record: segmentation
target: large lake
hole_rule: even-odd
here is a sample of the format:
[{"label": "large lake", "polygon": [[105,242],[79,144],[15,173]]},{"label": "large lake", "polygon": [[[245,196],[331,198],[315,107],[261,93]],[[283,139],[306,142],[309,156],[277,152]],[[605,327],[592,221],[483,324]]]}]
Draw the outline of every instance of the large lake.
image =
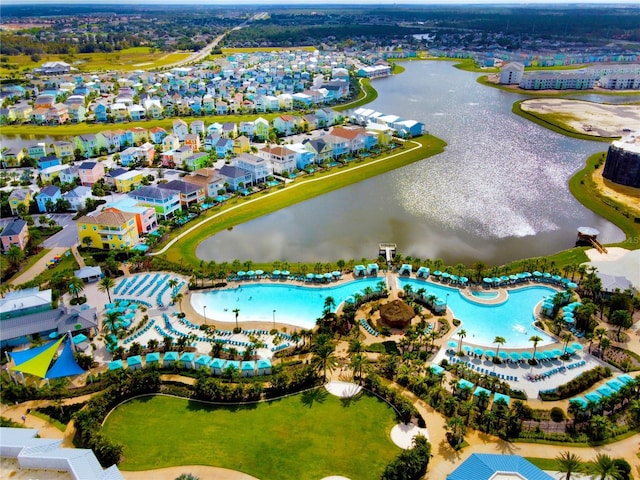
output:
[{"label": "large lake", "polygon": [[[442,259],[448,264],[481,260],[490,264],[501,264],[520,258],[550,254],[573,246],[579,225],[595,227],[601,232],[599,239],[605,243],[621,241],[625,237],[618,228],[581,206],[568,191],[567,181],[592,153],[606,151],[607,143],[571,139],[547,130],[510,113],[514,101],[527,97],[483,86],[475,81],[478,74],[460,71],[447,62],[406,62],[404,74],[373,81],[380,97],[368,106],[379,111],[422,121],[430,132],[449,143],[444,153],[394,171],[290,207],[215,235],[199,245],[197,255],[204,260],[229,261],[235,259],[261,261],[283,260],[313,262],[377,257],[378,242],[396,242],[401,254],[421,258]],[[604,101],[596,95],[589,95],[589,100]]]}]

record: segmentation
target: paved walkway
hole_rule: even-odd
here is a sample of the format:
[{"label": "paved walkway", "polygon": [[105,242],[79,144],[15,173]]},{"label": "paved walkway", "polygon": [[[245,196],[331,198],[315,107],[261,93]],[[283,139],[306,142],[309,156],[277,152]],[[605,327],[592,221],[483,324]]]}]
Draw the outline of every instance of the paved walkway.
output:
[{"label": "paved walkway", "polygon": [[48,269],[46,263],[55,256],[62,256],[69,249],[66,247],[54,247],[44,256],[19,276],[12,280],[11,284],[15,286],[21,285],[34,279],[38,275]]}]

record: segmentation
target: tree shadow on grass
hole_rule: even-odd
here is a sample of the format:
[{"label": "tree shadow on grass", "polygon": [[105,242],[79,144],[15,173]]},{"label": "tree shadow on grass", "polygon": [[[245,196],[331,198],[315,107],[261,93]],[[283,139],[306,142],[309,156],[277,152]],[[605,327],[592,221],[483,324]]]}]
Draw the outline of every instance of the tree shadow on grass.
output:
[{"label": "tree shadow on grass", "polygon": [[352,404],[357,402],[362,399],[363,395],[363,391],[361,390],[356,394],[348,397],[344,397],[340,399],[343,408],[347,408],[351,406]]},{"label": "tree shadow on grass", "polygon": [[326,401],[327,397],[329,394],[323,387],[303,392],[301,396],[301,402],[307,407],[311,408],[315,402],[322,404]]}]

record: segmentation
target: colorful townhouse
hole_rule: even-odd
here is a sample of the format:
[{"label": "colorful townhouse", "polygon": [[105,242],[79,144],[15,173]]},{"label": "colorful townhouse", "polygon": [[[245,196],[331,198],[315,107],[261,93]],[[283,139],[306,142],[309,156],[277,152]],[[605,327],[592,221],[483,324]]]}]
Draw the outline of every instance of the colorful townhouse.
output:
[{"label": "colorful townhouse", "polygon": [[105,176],[105,172],[104,165],[100,162],[92,162],[86,161],[79,165],[79,174],[80,180],[82,185],[87,186],[91,186],[96,183]]},{"label": "colorful townhouse", "polygon": [[179,141],[183,142],[186,136],[189,132],[188,126],[186,122],[180,119],[175,119],[172,124],[173,135],[178,138]]},{"label": "colorful townhouse", "polygon": [[155,186],[145,186],[127,193],[127,196],[137,201],[140,205],[153,208],[160,219],[165,220],[169,219],[175,216],[176,212],[181,209],[180,198],[180,192],[173,190],[159,188]]},{"label": "colorful townhouse", "polygon": [[57,141],[53,143],[53,150],[55,155],[63,160],[72,160],[74,157],[74,144],[70,142],[64,141]]},{"label": "colorful townhouse", "polygon": [[196,152],[200,151],[201,147],[201,143],[200,136],[199,134],[186,134],[184,140],[184,145],[190,148],[191,148],[192,152]]},{"label": "colorful townhouse", "polygon": [[2,166],[3,168],[10,167],[16,167],[20,165],[22,159],[24,158],[25,154],[23,150],[16,147],[11,147],[6,150],[0,154]]},{"label": "colorful townhouse", "polygon": [[76,211],[80,210],[85,208],[87,199],[92,198],[92,192],[90,187],[82,186],[77,186],[77,187],[63,194],[63,198],[69,202],[71,210]]},{"label": "colorful townhouse", "polygon": [[296,152],[284,146],[267,146],[258,151],[258,155],[270,164],[274,174],[282,175],[286,173],[292,173],[297,168],[296,161]]},{"label": "colorful townhouse", "polygon": [[144,176],[142,171],[134,170],[129,170],[124,172],[113,178],[114,184],[118,192],[125,193],[129,192],[141,184],[142,180]]},{"label": "colorful townhouse", "polygon": [[162,144],[163,140],[167,135],[167,134],[166,130],[160,127],[153,127],[149,129],[149,141],[152,143],[157,145]]},{"label": "colorful townhouse", "polygon": [[58,200],[62,198],[62,196],[60,188],[54,185],[48,185],[41,190],[36,196],[36,200],[38,207],[40,213],[47,213],[53,211]]},{"label": "colorful townhouse", "polygon": [[5,227],[0,235],[0,241],[2,246],[2,250],[5,254],[10,249],[12,245],[15,245],[22,250],[26,248],[29,238],[28,227],[26,221],[18,218],[19,219],[12,219]]},{"label": "colorful townhouse", "polygon": [[224,165],[218,170],[218,174],[225,180],[225,187],[232,191],[237,191],[242,189],[251,184],[252,178],[250,172],[239,167],[230,165]]},{"label": "colorful townhouse", "polygon": [[96,135],[94,134],[83,134],[75,137],[75,147],[81,152],[82,156],[86,158],[98,155],[99,151],[99,147]]},{"label": "colorful townhouse", "polygon": [[180,203],[182,208],[186,210],[191,206],[196,204],[200,205],[204,202],[205,194],[205,188],[199,185],[183,181],[184,180],[173,180],[169,182],[158,184],[158,188],[164,190],[175,191],[179,192]]},{"label": "colorful townhouse", "polygon": [[193,183],[205,189],[205,197],[215,197],[225,190],[225,179],[218,174],[214,169],[208,168],[202,168],[195,171],[192,175],[188,175],[182,178],[186,182]]},{"label": "colorful townhouse", "polygon": [[158,223],[156,213],[153,208],[139,205],[137,201],[132,198],[126,197],[115,202],[110,202],[104,206],[104,211],[131,213],[135,215],[136,225],[139,235],[147,235],[158,229]]},{"label": "colorful townhouse", "polygon": [[61,183],[75,183],[76,179],[79,179],[79,167],[75,165],[65,165],[65,169],[59,171],[59,176]]},{"label": "colorful townhouse", "polygon": [[31,190],[27,189],[18,188],[11,192],[8,198],[9,205],[12,215],[18,215],[18,209],[20,205],[24,205],[26,213],[27,211],[28,213],[32,198],[32,194]]},{"label": "colorful townhouse", "polygon": [[48,155],[47,145],[41,142],[32,145],[27,148],[27,156],[33,159],[39,159]]},{"label": "colorful townhouse", "polygon": [[199,152],[184,158],[184,168],[189,171],[195,171],[199,169],[204,168],[210,163],[209,154],[203,152]]},{"label": "colorful townhouse", "polygon": [[135,247],[140,241],[135,214],[126,212],[103,211],[93,216],[84,216],[77,220],[76,224],[78,233],[78,238],[82,244],[95,248],[107,250],[118,250]]},{"label": "colorful townhouse", "polygon": [[38,170],[43,170],[52,166],[61,165],[61,159],[54,155],[47,155],[37,160],[37,166]]},{"label": "colorful townhouse", "polygon": [[63,164],[53,165],[42,170],[39,173],[40,178],[43,183],[48,183],[52,182],[55,178],[60,176],[61,172],[63,172],[69,168],[69,165]]}]

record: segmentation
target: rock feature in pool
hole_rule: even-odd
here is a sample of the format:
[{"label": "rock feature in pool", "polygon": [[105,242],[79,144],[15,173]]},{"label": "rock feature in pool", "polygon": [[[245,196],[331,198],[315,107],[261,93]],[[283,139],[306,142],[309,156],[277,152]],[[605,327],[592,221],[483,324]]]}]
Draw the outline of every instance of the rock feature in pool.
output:
[{"label": "rock feature in pool", "polygon": [[402,300],[397,299],[386,304],[380,306],[380,318],[381,322],[393,328],[398,328],[402,329],[408,326],[415,315],[414,310]]}]

